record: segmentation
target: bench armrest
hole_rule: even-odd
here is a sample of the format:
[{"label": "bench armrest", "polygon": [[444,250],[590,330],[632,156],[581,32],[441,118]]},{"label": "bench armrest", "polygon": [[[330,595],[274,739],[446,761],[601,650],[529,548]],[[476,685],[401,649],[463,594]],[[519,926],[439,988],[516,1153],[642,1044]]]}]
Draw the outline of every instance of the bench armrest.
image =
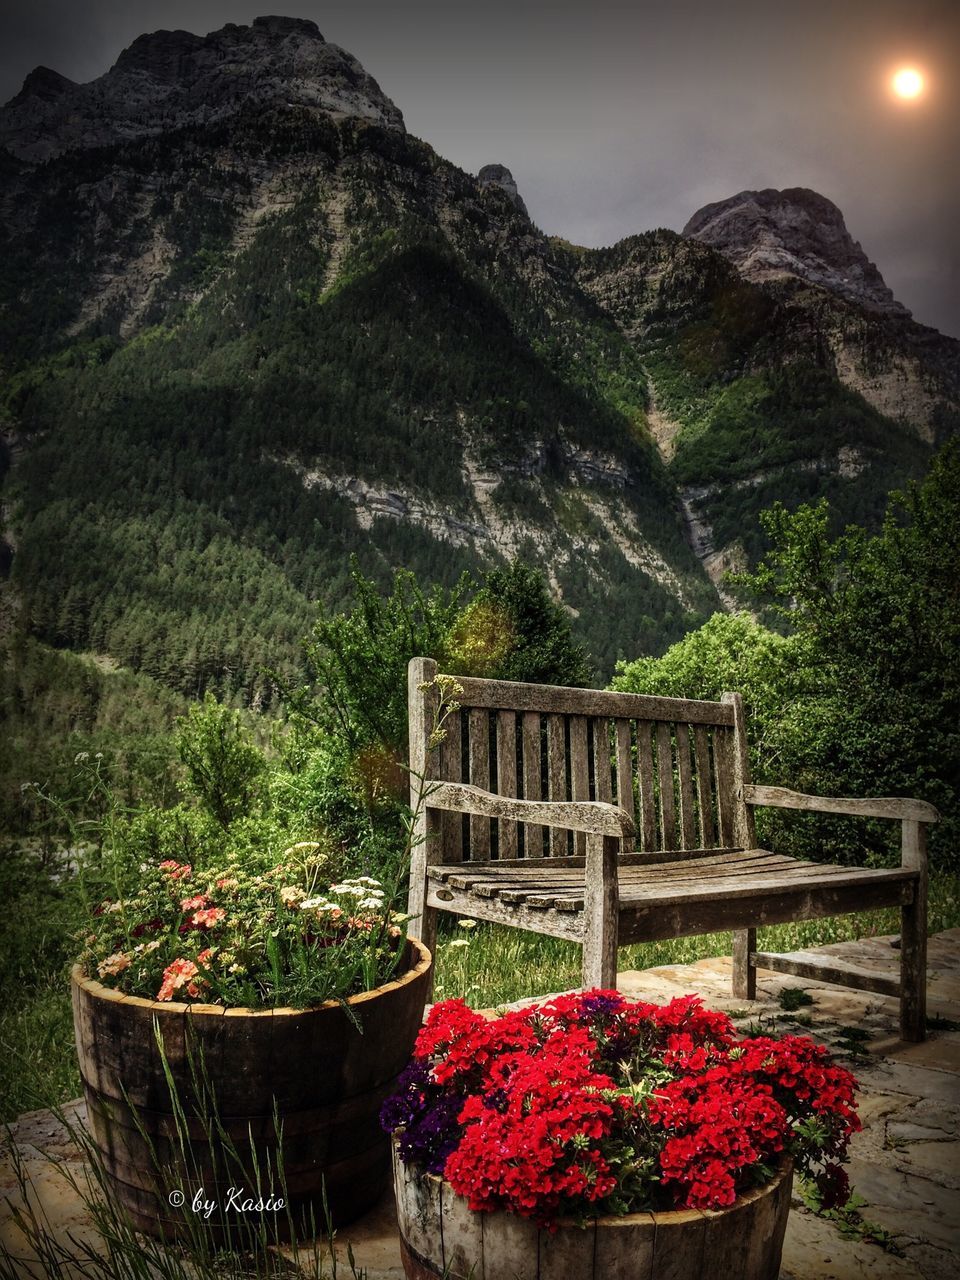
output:
[{"label": "bench armrest", "polygon": [[564,801],[522,800],[498,795],[464,783],[428,782],[424,794],[424,802],[428,808],[478,815],[491,818],[507,819],[593,834],[629,838],[636,832],[633,821],[624,809],[609,803],[593,801]]},{"label": "bench armrest", "polygon": [[939,813],[933,805],[919,800],[906,798],[848,798],[811,796],[784,788],[749,784],[742,787],[742,797],[747,804],[785,808],[843,815],[870,817],[930,823],[938,821]]}]

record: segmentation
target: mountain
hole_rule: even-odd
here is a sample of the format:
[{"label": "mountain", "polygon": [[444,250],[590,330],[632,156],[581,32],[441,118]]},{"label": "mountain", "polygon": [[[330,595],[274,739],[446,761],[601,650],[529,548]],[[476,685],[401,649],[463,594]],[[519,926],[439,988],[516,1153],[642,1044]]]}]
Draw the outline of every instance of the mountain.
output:
[{"label": "mountain", "polygon": [[790,277],[816,285],[869,310],[903,316],[910,314],[893,296],[879,272],[847,230],[841,211],[830,200],[807,188],[783,190],[744,191],[724,201],[707,205],[692,216],[682,234],[718,249],[736,265],[741,276],[758,283]]},{"label": "mountain", "polygon": [[7,619],[47,643],[107,655],[191,696],[208,687],[263,707],[273,694],[268,669],[293,671],[318,600],[336,608],[347,596],[349,555],[379,581],[400,564],[443,584],[518,554],[541,566],[604,676],[618,657],[659,651],[717,608],[719,569],[761,549],[756,512],[771,499],[830,495],[841,518],[876,522],[888,488],[924,471],[935,439],[950,431],[960,400],[956,345],[893,308],[874,310],[811,278],[753,280],[725,247],[658,230],[594,251],[546,237],[530,220],[511,173],[497,164],[469,176],[406,133],[399,112],[357,62],[301,19],[265,18],[200,37],[177,31],[140,37],[99,80],[80,86],[39,68],[0,114],[0,241],[6,265],[0,298],[5,547]]},{"label": "mountain", "polygon": [[403,132],[402,116],[354,57],[325,40],[312,20],[261,16],[248,27],[231,24],[202,38],[187,31],[160,31],[140,37],[122,53],[112,69],[90,84],[78,85],[46,67],[38,67],[27,78],[20,92],[6,105],[0,130],[0,144],[20,159],[39,162],[75,149],[86,149],[155,136],[186,125],[209,126],[262,103],[319,108],[338,118],[364,119]]}]

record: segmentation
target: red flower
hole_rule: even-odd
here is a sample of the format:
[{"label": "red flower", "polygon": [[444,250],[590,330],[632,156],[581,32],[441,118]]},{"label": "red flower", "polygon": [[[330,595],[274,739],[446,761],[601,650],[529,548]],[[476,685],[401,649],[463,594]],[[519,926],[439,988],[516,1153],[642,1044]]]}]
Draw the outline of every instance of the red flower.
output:
[{"label": "red flower", "polygon": [[[561,996],[489,1021],[456,999],[434,1006],[417,1040],[414,1058],[430,1073],[431,1152],[448,1152],[443,1174],[474,1209],[508,1208],[549,1227],[559,1216],[654,1208],[723,1208],[776,1165],[785,1151],[822,1181],[824,1197],[842,1195],[844,1184],[839,1164],[851,1134],[859,1127],[854,1105],[855,1081],[848,1071],[831,1063],[824,1049],[801,1037],[737,1039],[730,1019],[690,995],[663,1006],[629,1002],[612,990]],[[416,1159],[417,1144],[408,1143],[403,1158]],[[385,1108],[385,1115],[406,1115],[404,1107]]]}]

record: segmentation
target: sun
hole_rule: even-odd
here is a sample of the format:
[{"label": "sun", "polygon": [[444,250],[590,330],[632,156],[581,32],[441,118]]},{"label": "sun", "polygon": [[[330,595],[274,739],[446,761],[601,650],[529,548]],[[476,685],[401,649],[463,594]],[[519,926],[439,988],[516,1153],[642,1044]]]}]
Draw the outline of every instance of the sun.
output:
[{"label": "sun", "polygon": [[892,77],[891,86],[896,96],[906,100],[916,99],[923,93],[925,86],[924,76],[913,67],[905,67],[897,70]]}]

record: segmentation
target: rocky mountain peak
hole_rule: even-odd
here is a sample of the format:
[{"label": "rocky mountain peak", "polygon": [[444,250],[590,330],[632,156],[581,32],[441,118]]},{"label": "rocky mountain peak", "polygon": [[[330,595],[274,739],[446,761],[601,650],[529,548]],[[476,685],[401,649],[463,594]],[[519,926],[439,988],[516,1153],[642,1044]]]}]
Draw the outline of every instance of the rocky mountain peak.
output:
[{"label": "rocky mountain peak", "polygon": [[253,29],[260,29],[275,35],[299,34],[306,36],[311,36],[323,42],[323,38],[316,23],[309,19],[278,16],[263,16],[254,19],[252,25]]},{"label": "rocky mountain peak", "polygon": [[19,92],[5,106],[12,107],[34,98],[44,101],[53,101],[69,90],[76,88],[75,83],[56,71],[41,65],[28,74]]},{"label": "rocky mountain peak", "polygon": [[792,277],[821,287],[873,311],[909,316],[909,312],[895,299],[875,264],[871,262],[847,230],[841,210],[825,196],[804,187],[779,190],[744,191],[726,200],[704,206],[689,220],[682,234],[713,247],[730,259],[747,279],[760,283]]},{"label": "rocky mountain peak", "polygon": [[325,40],[314,22],[304,19],[268,16],[255,19],[251,27],[231,23],[203,37],[183,30],[153,32],[136,38],[104,76],[81,86],[44,67],[31,72],[20,92],[0,112],[0,144],[24,160],[41,161],[70,150],[102,146],[185,127],[219,122],[249,105],[278,103],[312,108],[341,117],[357,117],[387,128],[405,131],[401,113],[352,55]]},{"label": "rocky mountain peak", "polygon": [[489,164],[482,167],[478,174],[478,182],[482,191],[493,186],[503,191],[519,211],[525,216],[529,216],[524,202],[519,193],[517,185],[510,170],[501,164]]}]

